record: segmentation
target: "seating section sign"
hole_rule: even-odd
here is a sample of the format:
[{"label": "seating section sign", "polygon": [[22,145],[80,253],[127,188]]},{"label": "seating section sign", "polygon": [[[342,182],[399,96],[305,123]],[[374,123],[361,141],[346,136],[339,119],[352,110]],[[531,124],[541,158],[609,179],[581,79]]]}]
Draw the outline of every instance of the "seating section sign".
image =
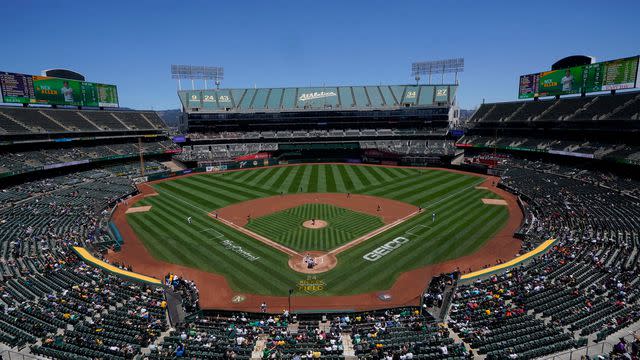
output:
[{"label": "seating section sign", "polygon": [[112,85],[42,76],[4,72],[0,72],[1,102],[10,103],[60,105],[92,107],[118,107],[117,87]]},{"label": "seating section sign", "polygon": [[520,76],[519,87],[519,99],[524,99],[538,97],[586,93],[635,88],[637,81],[639,56],[626,58],[563,69],[524,75]]}]

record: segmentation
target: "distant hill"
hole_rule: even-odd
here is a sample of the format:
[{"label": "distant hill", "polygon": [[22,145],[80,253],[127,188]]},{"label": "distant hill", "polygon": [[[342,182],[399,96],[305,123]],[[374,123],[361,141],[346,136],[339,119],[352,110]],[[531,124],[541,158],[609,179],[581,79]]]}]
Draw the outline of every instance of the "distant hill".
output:
[{"label": "distant hill", "polygon": [[177,109],[172,109],[168,110],[156,111],[158,115],[169,127],[173,128],[178,127],[180,119],[181,113],[182,115],[181,110]]}]

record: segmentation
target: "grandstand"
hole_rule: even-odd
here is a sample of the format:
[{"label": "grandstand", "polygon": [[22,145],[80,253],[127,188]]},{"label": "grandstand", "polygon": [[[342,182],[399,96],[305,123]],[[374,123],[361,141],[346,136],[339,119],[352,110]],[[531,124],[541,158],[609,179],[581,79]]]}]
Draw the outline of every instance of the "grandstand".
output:
[{"label": "grandstand", "polygon": [[482,104],[470,119],[466,136],[457,142],[457,147],[469,150],[476,149],[503,149],[544,154],[561,155],[600,160],[621,164],[637,165],[640,157],[640,146],[635,135],[640,128],[638,120],[640,113],[640,92],[631,91],[612,95],[599,95],[553,100],[527,101],[487,104]]},{"label": "grandstand", "polygon": [[89,163],[107,163],[116,159],[135,159],[141,152],[149,156],[174,153],[179,150],[167,137],[167,128],[159,117],[154,112],[118,110],[108,111],[10,107],[0,107],[0,138],[3,142],[0,146],[0,176],[11,181],[22,181],[25,175],[53,174],[53,170],[78,168]]},{"label": "grandstand", "polygon": [[[284,160],[288,157],[278,144],[352,142],[356,147],[343,157],[360,157],[367,149],[387,153],[398,159],[412,160],[416,163],[444,163],[456,153],[452,138],[448,134],[449,124],[457,114],[455,106],[456,85],[380,85],[376,86],[360,86],[305,88],[222,89],[216,90],[180,91],[179,95],[184,112],[183,128],[189,132],[189,139],[180,158],[198,165],[231,162],[238,156],[267,151],[274,157]],[[317,156],[309,150],[304,156],[311,158]],[[242,143],[251,143],[250,147],[245,147]]]},{"label": "grandstand", "polygon": [[166,127],[156,114],[151,112],[123,111],[125,110],[109,111],[69,110],[42,108],[27,109],[15,107],[0,107],[0,135],[29,135],[43,133],[48,135],[65,134],[85,134],[111,132],[126,132],[140,130],[152,131],[165,130]]}]

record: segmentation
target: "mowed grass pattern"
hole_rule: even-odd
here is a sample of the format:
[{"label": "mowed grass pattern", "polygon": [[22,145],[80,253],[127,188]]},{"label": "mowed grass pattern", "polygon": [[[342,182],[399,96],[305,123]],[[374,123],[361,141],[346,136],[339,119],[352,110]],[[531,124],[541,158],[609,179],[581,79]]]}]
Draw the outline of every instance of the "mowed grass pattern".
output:
[{"label": "mowed grass pattern", "polygon": [[[257,233],[299,252],[315,250],[326,251],[337,247],[385,225],[379,217],[353,211],[332,205],[312,203],[299,206],[284,210],[268,215],[250,220],[245,227]],[[302,223],[311,219],[319,219],[329,222],[327,227],[316,229],[303,228]]]},{"label": "mowed grass pattern", "polygon": [[[481,198],[499,198],[491,192],[474,188],[483,180],[476,176],[437,170],[350,165],[320,164],[263,168],[216,174],[201,174],[159,183],[153,186],[160,195],[142,200],[139,205],[153,205],[151,212],[128,214],[127,220],[153,255],[159,259],[224,275],[235,291],[286,296],[289,289],[306,276],[290,269],[287,264],[287,256],[210,218],[207,213],[219,208],[242,201],[285,193],[314,192],[318,191],[365,194],[389,198],[425,207],[424,213],[359,245],[340,254],[335,268],[318,276],[327,284],[325,292],[317,295],[346,295],[388,289],[401,272],[455,258],[472,253],[505,224],[508,217],[507,207],[482,204]],[[374,263],[363,259],[363,255],[397,237],[409,234],[410,241]],[[260,259],[252,262],[224,248],[219,242],[224,238],[232,241]],[[431,212],[437,213],[437,221],[432,223]],[[185,219],[193,216],[193,224],[189,225]]]}]

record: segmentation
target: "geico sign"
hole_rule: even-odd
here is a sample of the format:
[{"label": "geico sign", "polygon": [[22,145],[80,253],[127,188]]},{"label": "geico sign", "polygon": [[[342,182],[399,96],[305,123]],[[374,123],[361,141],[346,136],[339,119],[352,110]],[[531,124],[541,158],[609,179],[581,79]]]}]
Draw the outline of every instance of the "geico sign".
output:
[{"label": "geico sign", "polygon": [[402,237],[398,237],[364,255],[363,259],[370,261],[376,261],[409,241],[409,239]]}]

